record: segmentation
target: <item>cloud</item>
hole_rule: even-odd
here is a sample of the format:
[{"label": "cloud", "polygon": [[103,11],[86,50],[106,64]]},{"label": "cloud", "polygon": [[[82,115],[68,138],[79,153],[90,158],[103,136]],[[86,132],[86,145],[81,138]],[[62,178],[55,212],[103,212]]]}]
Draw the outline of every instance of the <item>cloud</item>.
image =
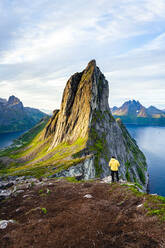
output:
[{"label": "cloud", "polygon": [[[64,87],[68,78],[77,71],[81,71],[86,65],[90,59],[96,59],[101,69],[106,75],[110,83],[110,90],[111,94],[110,101],[111,105],[116,105],[128,98],[135,98],[142,99],[145,104],[154,104],[163,108],[165,107],[164,98],[160,91],[164,92],[163,82],[165,77],[163,69],[165,61],[165,49],[164,45],[165,33],[164,27],[165,25],[165,4],[164,0],[142,0],[138,1],[124,0],[99,0],[83,1],[77,0],[69,1],[65,0],[57,1],[40,0],[30,1],[24,0],[20,1],[16,0],[11,1],[7,0],[0,2],[0,11],[1,17],[0,30],[1,34],[0,49],[0,82],[1,92],[0,97],[6,97],[10,94],[14,94],[20,98],[26,105],[53,109],[59,107]],[[150,93],[146,95],[144,93],[147,87]],[[153,94],[153,90],[159,93],[159,97]]]}]

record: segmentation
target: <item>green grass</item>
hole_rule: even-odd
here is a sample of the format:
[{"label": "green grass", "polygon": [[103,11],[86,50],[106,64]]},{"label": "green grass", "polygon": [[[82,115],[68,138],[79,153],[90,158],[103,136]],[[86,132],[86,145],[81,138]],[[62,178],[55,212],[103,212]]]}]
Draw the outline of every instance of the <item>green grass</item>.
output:
[{"label": "green grass", "polygon": [[161,196],[152,195],[148,195],[145,202],[144,206],[147,211],[147,215],[152,216],[157,216],[159,220],[164,222],[165,220],[165,197]]},{"label": "green grass", "polygon": [[145,184],[145,176],[141,168],[139,167],[137,167],[137,171],[140,179],[143,184]]},{"label": "green grass", "polygon": [[135,195],[138,197],[142,197],[147,194],[144,194],[146,193],[140,192],[138,188],[140,188],[135,184],[131,185],[127,184],[123,184],[120,186],[125,187],[129,190]]},{"label": "green grass", "polygon": [[139,183],[135,182],[135,186],[136,186],[142,190],[143,188]]},{"label": "green grass", "polygon": [[14,141],[12,146],[8,148],[0,150],[0,157],[4,156],[8,156],[12,158],[17,158],[16,154],[18,153],[21,156],[20,150],[24,149],[28,146],[30,145],[30,144],[33,140],[43,129],[47,123],[48,122],[48,118],[45,118],[44,120],[39,123],[34,127],[25,133],[19,138]]},{"label": "green grass", "polygon": [[145,157],[143,153],[140,150],[135,140],[131,137],[129,133],[121,121],[117,120],[118,123],[121,128],[124,138],[125,145],[126,147],[127,153],[129,153],[131,152],[133,156],[134,161],[129,162],[128,160],[125,164],[126,170],[126,177],[129,182],[130,178],[130,173],[133,174],[133,180],[138,183],[136,178],[134,174],[131,170],[131,166],[132,162],[135,164],[136,164],[137,170],[139,177],[140,180],[143,185],[145,184],[146,178],[145,180],[145,175],[144,171],[148,170],[147,169],[147,166]]},{"label": "green grass", "polygon": [[79,180],[79,181],[75,179],[77,178],[73,177],[65,177],[65,180],[69,182],[76,183],[82,183],[83,181],[84,180]]},{"label": "green grass", "polygon": [[131,180],[130,174],[127,168],[126,173],[126,178],[129,183]]},{"label": "green grass", "polygon": [[47,209],[45,208],[41,208],[41,211],[45,214],[47,214]]},{"label": "green grass", "polygon": [[102,172],[102,167],[100,163],[100,159],[103,158],[107,161],[107,165],[109,161],[108,150],[106,139],[106,134],[102,132],[103,133],[99,133],[99,131],[94,128],[95,126],[96,121],[101,121],[104,117],[104,113],[103,113],[99,111],[95,111],[94,116],[93,114],[92,125],[89,135],[89,140],[91,141],[91,145],[89,147],[89,151],[94,153],[94,164],[96,172],[96,177],[100,177],[100,176]]},{"label": "green grass", "polygon": [[[37,163],[33,165],[26,165],[15,168],[11,168],[2,170],[0,172],[1,177],[2,175],[9,176],[7,175],[22,176],[32,176],[37,178],[44,177],[42,176],[46,177],[59,172],[63,170],[67,170],[69,167],[77,165],[79,163],[83,162],[85,158],[75,158],[77,159],[73,159],[67,160],[67,159],[62,161],[62,163],[58,162],[54,165],[42,163]],[[56,164],[57,168],[56,170],[53,169]]]},{"label": "green grass", "polygon": [[135,185],[131,185],[133,186],[129,186],[129,189],[138,197],[140,197],[145,194],[143,192],[139,192],[139,191]]},{"label": "green grass", "polygon": [[[21,158],[26,155],[30,158],[22,164],[16,161],[6,168],[1,167],[0,171],[0,175],[4,175],[9,176],[7,175],[26,176],[33,176],[39,178],[42,176],[48,176],[55,173],[59,172],[84,161],[85,157],[79,157],[75,158],[71,156],[83,149],[86,143],[87,138],[78,138],[73,144],[61,143],[56,147],[49,151],[47,150],[50,146],[50,142],[49,140],[44,143],[44,140],[41,140],[40,137],[42,134],[40,131],[36,136],[28,145],[29,146],[22,150],[22,149],[18,150],[10,155],[11,159],[16,159]],[[34,151],[36,154],[32,156],[30,154]],[[56,170],[52,169],[56,166]]]}]

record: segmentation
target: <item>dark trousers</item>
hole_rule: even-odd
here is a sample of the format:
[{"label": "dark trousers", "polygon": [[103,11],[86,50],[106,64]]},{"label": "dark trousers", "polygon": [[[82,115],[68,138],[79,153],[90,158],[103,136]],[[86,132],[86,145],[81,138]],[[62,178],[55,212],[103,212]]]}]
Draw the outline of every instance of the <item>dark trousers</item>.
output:
[{"label": "dark trousers", "polygon": [[116,180],[119,181],[119,178],[118,171],[112,171],[111,169],[112,182],[114,182],[114,174],[116,176]]}]

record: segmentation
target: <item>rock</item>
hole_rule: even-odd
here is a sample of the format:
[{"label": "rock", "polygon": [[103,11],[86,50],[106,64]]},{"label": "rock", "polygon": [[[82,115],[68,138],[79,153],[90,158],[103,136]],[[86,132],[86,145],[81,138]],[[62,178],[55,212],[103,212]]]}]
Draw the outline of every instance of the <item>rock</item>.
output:
[{"label": "rock", "polygon": [[[25,190],[31,187],[31,183],[27,183],[23,184],[18,184],[16,187],[16,191],[21,190]],[[15,187],[14,190],[15,192]]]},{"label": "rock", "polygon": [[16,181],[22,181],[26,180],[26,177],[24,176],[20,176],[22,177],[18,177],[17,176]]},{"label": "rock", "polygon": [[17,195],[17,194],[24,193],[24,190],[18,190],[14,193]]},{"label": "rock", "polygon": [[42,182],[43,181],[45,182],[49,180],[46,178],[42,178]]},{"label": "rock", "polygon": [[93,198],[93,196],[89,194],[87,194],[83,197],[89,199]]},{"label": "rock", "polygon": [[18,212],[20,211],[20,208],[19,208],[14,211]]},{"label": "rock", "polygon": [[0,223],[0,229],[5,229],[9,223],[15,223],[15,221],[13,220],[1,220]]},{"label": "rock", "polygon": [[0,195],[0,201],[3,200],[8,197],[11,196],[12,192],[11,190],[1,190]]},{"label": "rock", "polygon": [[46,185],[46,183],[42,182],[37,182],[36,185]]},{"label": "rock", "polygon": [[103,177],[102,182],[108,183],[111,183],[112,181],[111,176],[109,176],[104,178]]},{"label": "rock", "polygon": [[77,176],[74,178],[78,181],[82,180],[83,179],[83,175],[82,174]]},{"label": "rock", "polygon": [[50,178],[55,177],[76,177],[82,175],[81,178],[87,180],[93,178],[95,178],[95,170],[93,158],[88,156],[88,158],[84,160],[84,162],[78,164],[67,169],[67,170],[56,173],[50,176]]},{"label": "rock", "polygon": [[26,198],[30,196],[31,195],[24,195],[23,198]]},{"label": "rock", "polygon": [[139,208],[143,207],[143,204],[140,204],[136,207]]},{"label": "rock", "polygon": [[9,182],[5,183],[0,183],[0,191],[2,189],[6,189],[11,187],[15,184],[12,182]]}]

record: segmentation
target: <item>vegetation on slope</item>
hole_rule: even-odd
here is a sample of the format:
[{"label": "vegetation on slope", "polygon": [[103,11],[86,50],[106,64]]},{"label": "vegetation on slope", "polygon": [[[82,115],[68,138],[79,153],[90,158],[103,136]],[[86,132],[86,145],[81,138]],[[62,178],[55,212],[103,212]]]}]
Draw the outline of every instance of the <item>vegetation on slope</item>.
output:
[{"label": "vegetation on slope", "polygon": [[133,160],[135,161],[126,161],[125,165],[126,169],[126,177],[127,181],[131,181],[137,183],[138,183],[138,179],[136,174],[135,173],[132,169],[131,164],[131,162],[136,163],[136,168],[138,176],[143,185],[147,184],[146,183],[146,179],[145,174],[147,170],[147,166],[146,159],[144,155],[140,149],[138,147],[135,140],[132,138],[127,130],[120,119],[119,117],[117,120],[117,121],[122,131],[122,133],[125,139],[125,145],[128,153],[131,152],[133,156]]},{"label": "vegetation on slope", "polygon": [[[22,176],[26,176],[30,175],[31,176],[40,177],[44,175],[47,176],[67,169],[71,166],[73,166],[81,162],[86,158],[83,157],[77,157],[71,156],[77,153],[85,147],[86,142],[86,138],[78,138],[75,142],[71,144],[67,143],[62,143],[50,150],[49,149],[53,136],[46,139],[42,139],[43,134],[43,130],[49,119],[45,119],[35,127],[23,135],[17,140],[16,140],[12,146],[4,150],[0,151],[0,175],[3,176],[13,175]],[[8,165],[4,164],[3,165],[4,157],[8,157],[9,161]]]}]

